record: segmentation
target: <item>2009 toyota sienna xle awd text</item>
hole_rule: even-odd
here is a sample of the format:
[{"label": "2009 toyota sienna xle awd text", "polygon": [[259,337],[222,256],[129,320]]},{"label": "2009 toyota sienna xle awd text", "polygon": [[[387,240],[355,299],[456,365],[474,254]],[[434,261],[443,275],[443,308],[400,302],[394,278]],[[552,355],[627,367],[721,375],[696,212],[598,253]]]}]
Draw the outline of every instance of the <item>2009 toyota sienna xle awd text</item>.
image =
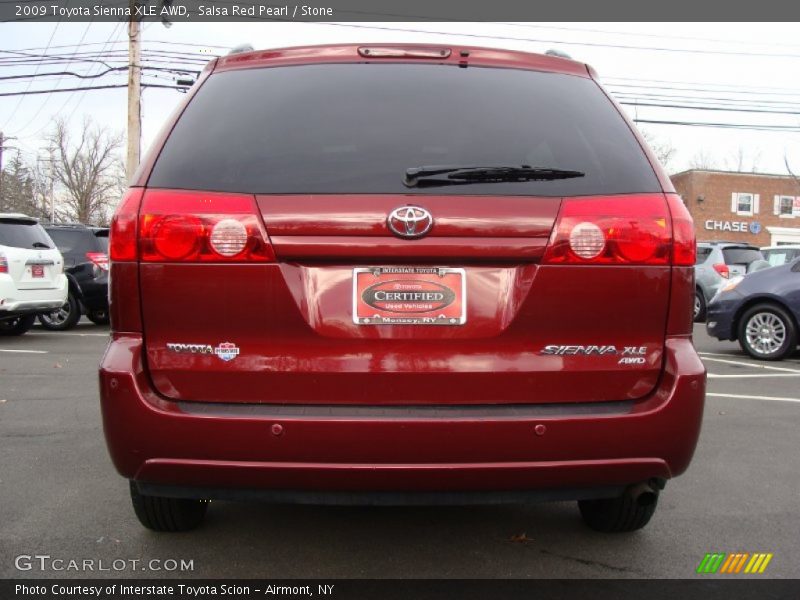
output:
[{"label": "2009 toyota sienna xle awd text", "polygon": [[115,467],[129,481],[135,512],[145,527],[180,531],[200,524],[210,499],[351,503],[451,503],[575,499],[588,526],[605,531],[631,531],[647,524],[666,481],[687,469],[699,435],[706,373],[691,343],[695,244],[690,216],[652,154],[586,65],[558,57],[480,48],[340,45],[236,53],[210,62],[140,168],[113,219],[110,244],[112,337],[99,371],[105,435]]}]

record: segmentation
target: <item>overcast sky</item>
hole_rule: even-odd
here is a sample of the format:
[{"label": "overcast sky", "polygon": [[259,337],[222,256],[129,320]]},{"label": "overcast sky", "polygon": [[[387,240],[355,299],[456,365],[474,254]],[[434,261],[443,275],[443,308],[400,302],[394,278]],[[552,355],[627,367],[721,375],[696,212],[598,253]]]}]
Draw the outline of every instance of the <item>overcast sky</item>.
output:
[{"label": "overcast sky", "polygon": [[[659,86],[671,89],[639,89],[639,94],[673,95],[706,105],[731,103],[746,102],[749,110],[778,110],[800,113],[800,40],[797,23],[762,24],[598,23],[497,24],[493,23],[423,23],[306,24],[302,23],[231,23],[219,24],[177,23],[168,29],[157,23],[144,24],[144,47],[166,50],[169,46],[151,44],[156,40],[232,47],[246,42],[258,49],[298,45],[350,42],[422,42],[476,45],[539,52],[555,47],[596,68],[604,84],[618,94],[636,91],[627,85]],[[794,171],[800,171],[800,133],[756,131],[668,125],[640,125],[660,140],[669,142],[678,150],[669,170],[675,172],[688,167],[699,152],[712,157],[719,168],[736,167],[734,156],[742,149],[747,170],[755,159],[760,171],[785,174],[784,155],[788,155]],[[19,138],[7,144],[19,147],[29,159],[44,145],[43,137],[56,114],[69,118],[71,127],[78,127],[86,114],[110,129],[124,131],[126,122],[126,90],[116,89],[78,93],[62,93],[25,96],[19,105],[19,97],[0,97],[0,131]],[[69,44],[128,40],[126,28],[115,23],[44,23],[6,23],[0,25],[0,51]],[[800,114],[766,114],[639,106],[625,108],[636,117],[650,120],[800,126]],[[143,95],[143,150],[147,148],[162,124],[182,95],[174,90],[147,89]],[[69,77],[43,79],[30,83],[30,90],[126,82],[124,74],[85,81]],[[29,81],[0,81],[0,93],[25,90]],[[36,67],[0,67],[0,76],[32,72]],[[676,103],[673,99],[649,97],[648,101],[665,104]],[[87,69],[87,65],[72,64],[71,70]],[[170,84],[173,76],[164,74],[163,83]],[[394,30],[422,30],[441,33],[422,33]],[[40,72],[61,69],[42,66]],[[74,48],[59,50],[69,55]]]}]

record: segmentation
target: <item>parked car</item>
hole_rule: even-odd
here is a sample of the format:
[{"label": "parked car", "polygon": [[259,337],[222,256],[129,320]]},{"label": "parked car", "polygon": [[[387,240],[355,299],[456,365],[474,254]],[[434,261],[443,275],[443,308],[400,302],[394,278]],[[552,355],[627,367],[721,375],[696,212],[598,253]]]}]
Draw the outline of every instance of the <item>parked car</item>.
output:
[{"label": "parked car", "polygon": [[63,271],[63,259],[52,240],[36,219],[17,213],[0,213],[0,335],[20,335],[25,333],[33,326],[37,314],[60,306],[66,300],[68,284]]},{"label": "parked car", "polygon": [[787,244],[785,245],[770,246],[761,248],[762,254],[767,262],[772,266],[777,266],[785,264],[792,261],[800,256],[800,244]]},{"label": "parked car", "polygon": [[745,274],[754,268],[758,269],[768,265],[762,264],[764,258],[758,247],[743,243],[733,242],[697,242],[697,263],[695,267],[695,276],[696,284],[693,313],[695,322],[705,321],[706,315],[706,308],[709,302],[723,285],[733,277]]},{"label": "parked car", "polygon": [[67,224],[63,225],[50,225],[45,228],[58,247],[64,257],[66,274],[69,281],[69,294],[66,302],[56,310],[38,315],[43,327],[52,330],[67,330],[73,328],[84,313],[94,324],[108,324],[108,228],[91,227],[80,224]]},{"label": "parked car", "polygon": [[709,305],[706,327],[709,334],[721,340],[737,340],[744,351],[752,357],[761,360],[781,360],[794,352],[798,343],[798,324],[800,320],[800,258],[792,262],[734,279],[725,286]]},{"label": "parked car", "polygon": [[340,45],[236,54],[211,61],[191,89],[178,116],[150,151],[113,217],[110,240],[112,337],[100,367],[101,403],[107,444],[116,469],[128,480],[135,513],[145,527],[174,532],[199,525],[210,499],[399,504],[576,499],[585,523],[601,531],[634,531],[649,522],[666,480],[686,471],[700,433],[706,372],[691,342],[695,246],[692,218],[652,153],[585,64],[557,57],[470,47]]}]

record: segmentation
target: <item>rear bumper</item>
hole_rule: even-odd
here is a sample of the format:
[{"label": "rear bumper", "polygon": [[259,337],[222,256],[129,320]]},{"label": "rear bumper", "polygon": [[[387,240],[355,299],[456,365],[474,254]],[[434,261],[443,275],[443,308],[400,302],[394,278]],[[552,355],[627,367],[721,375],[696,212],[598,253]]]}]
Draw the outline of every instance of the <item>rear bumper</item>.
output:
[{"label": "rear bumper", "polygon": [[415,408],[234,406],[221,404],[177,403],[160,398],[154,391],[143,368],[141,337],[117,335],[109,344],[100,368],[100,392],[105,434],[111,457],[119,473],[146,488],[180,496],[180,488],[215,497],[229,497],[208,490],[238,490],[243,494],[273,491],[274,498],[314,492],[435,493],[507,492],[561,490],[577,496],[585,489],[610,490],[652,478],[666,479],[684,472],[691,460],[700,430],[705,392],[705,371],[688,337],[667,340],[663,380],[652,394],[638,401],[540,407],[503,406]]},{"label": "rear bumper", "polygon": [[66,302],[68,290],[68,279],[62,274],[57,279],[53,288],[20,290],[11,282],[0,281],[0,318],[5,317],[36,313],[47,312],[59,308]]}]

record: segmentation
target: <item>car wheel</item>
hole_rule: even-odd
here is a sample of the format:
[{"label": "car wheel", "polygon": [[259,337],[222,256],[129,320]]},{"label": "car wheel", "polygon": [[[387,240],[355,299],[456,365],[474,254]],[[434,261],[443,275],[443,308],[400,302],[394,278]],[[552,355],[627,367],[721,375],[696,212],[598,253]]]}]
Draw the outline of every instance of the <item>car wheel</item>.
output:
[{"label": "car wheel", "polygon": [[132,480],[129,487],[133,506],[136,516],[143,526],[154,531],[165,532],[174,532],[187,531],[198,527],[204,520],[208,505],[208,501],[191,499],[151,496],[140,494],[135,484]]},{"label": "car wheel", "polygon": [[693,321],[696,322],[701,322],[705,320],[706,316],[706,304],[705,300],[704,295],[701,290],[697,289],[694,296]]},{"label": "car wheel", "polygon": [[794,323],[790,315],[780,306],[773,304],[759,304],[750,308],[744,313],[739,321],[738,332],[738,338],[741,348],[752,357],[761,360],[781,360],[791,353],[795,348],[797,341],[797,335]]},{"label": "car wheel", "polygon": [[26,315],[13,319],[0,321],[0,335],[15,336],[22,335],[32,328],[36,320],[36,315]]},{"label": "car wheel", "polygon": [[95,324],[98,325],[108,325],[110,321],[109,314],[107,310],[97,310],[86,313],[87,318]]},{"label": "car wheel", "polygon": [[70,293],[65,304],[60,308],[48,313],[43,313],[39,315],[39,320],[42,326],[48,330],[61,331],[67,330],[72,328],[77,324],[80,319],[81,314],[80,305],[74,295]]},{"label": "car wheel", "polygon": [[580,513],[585,523],[594,530],[606,533],[629,532],[643,528],[651,519],[655,511],[659,496],[658,492],[649,488],[647,492],[638,495],[627,493],[619,497],[602,499],[582,500],[578,502]]}]

